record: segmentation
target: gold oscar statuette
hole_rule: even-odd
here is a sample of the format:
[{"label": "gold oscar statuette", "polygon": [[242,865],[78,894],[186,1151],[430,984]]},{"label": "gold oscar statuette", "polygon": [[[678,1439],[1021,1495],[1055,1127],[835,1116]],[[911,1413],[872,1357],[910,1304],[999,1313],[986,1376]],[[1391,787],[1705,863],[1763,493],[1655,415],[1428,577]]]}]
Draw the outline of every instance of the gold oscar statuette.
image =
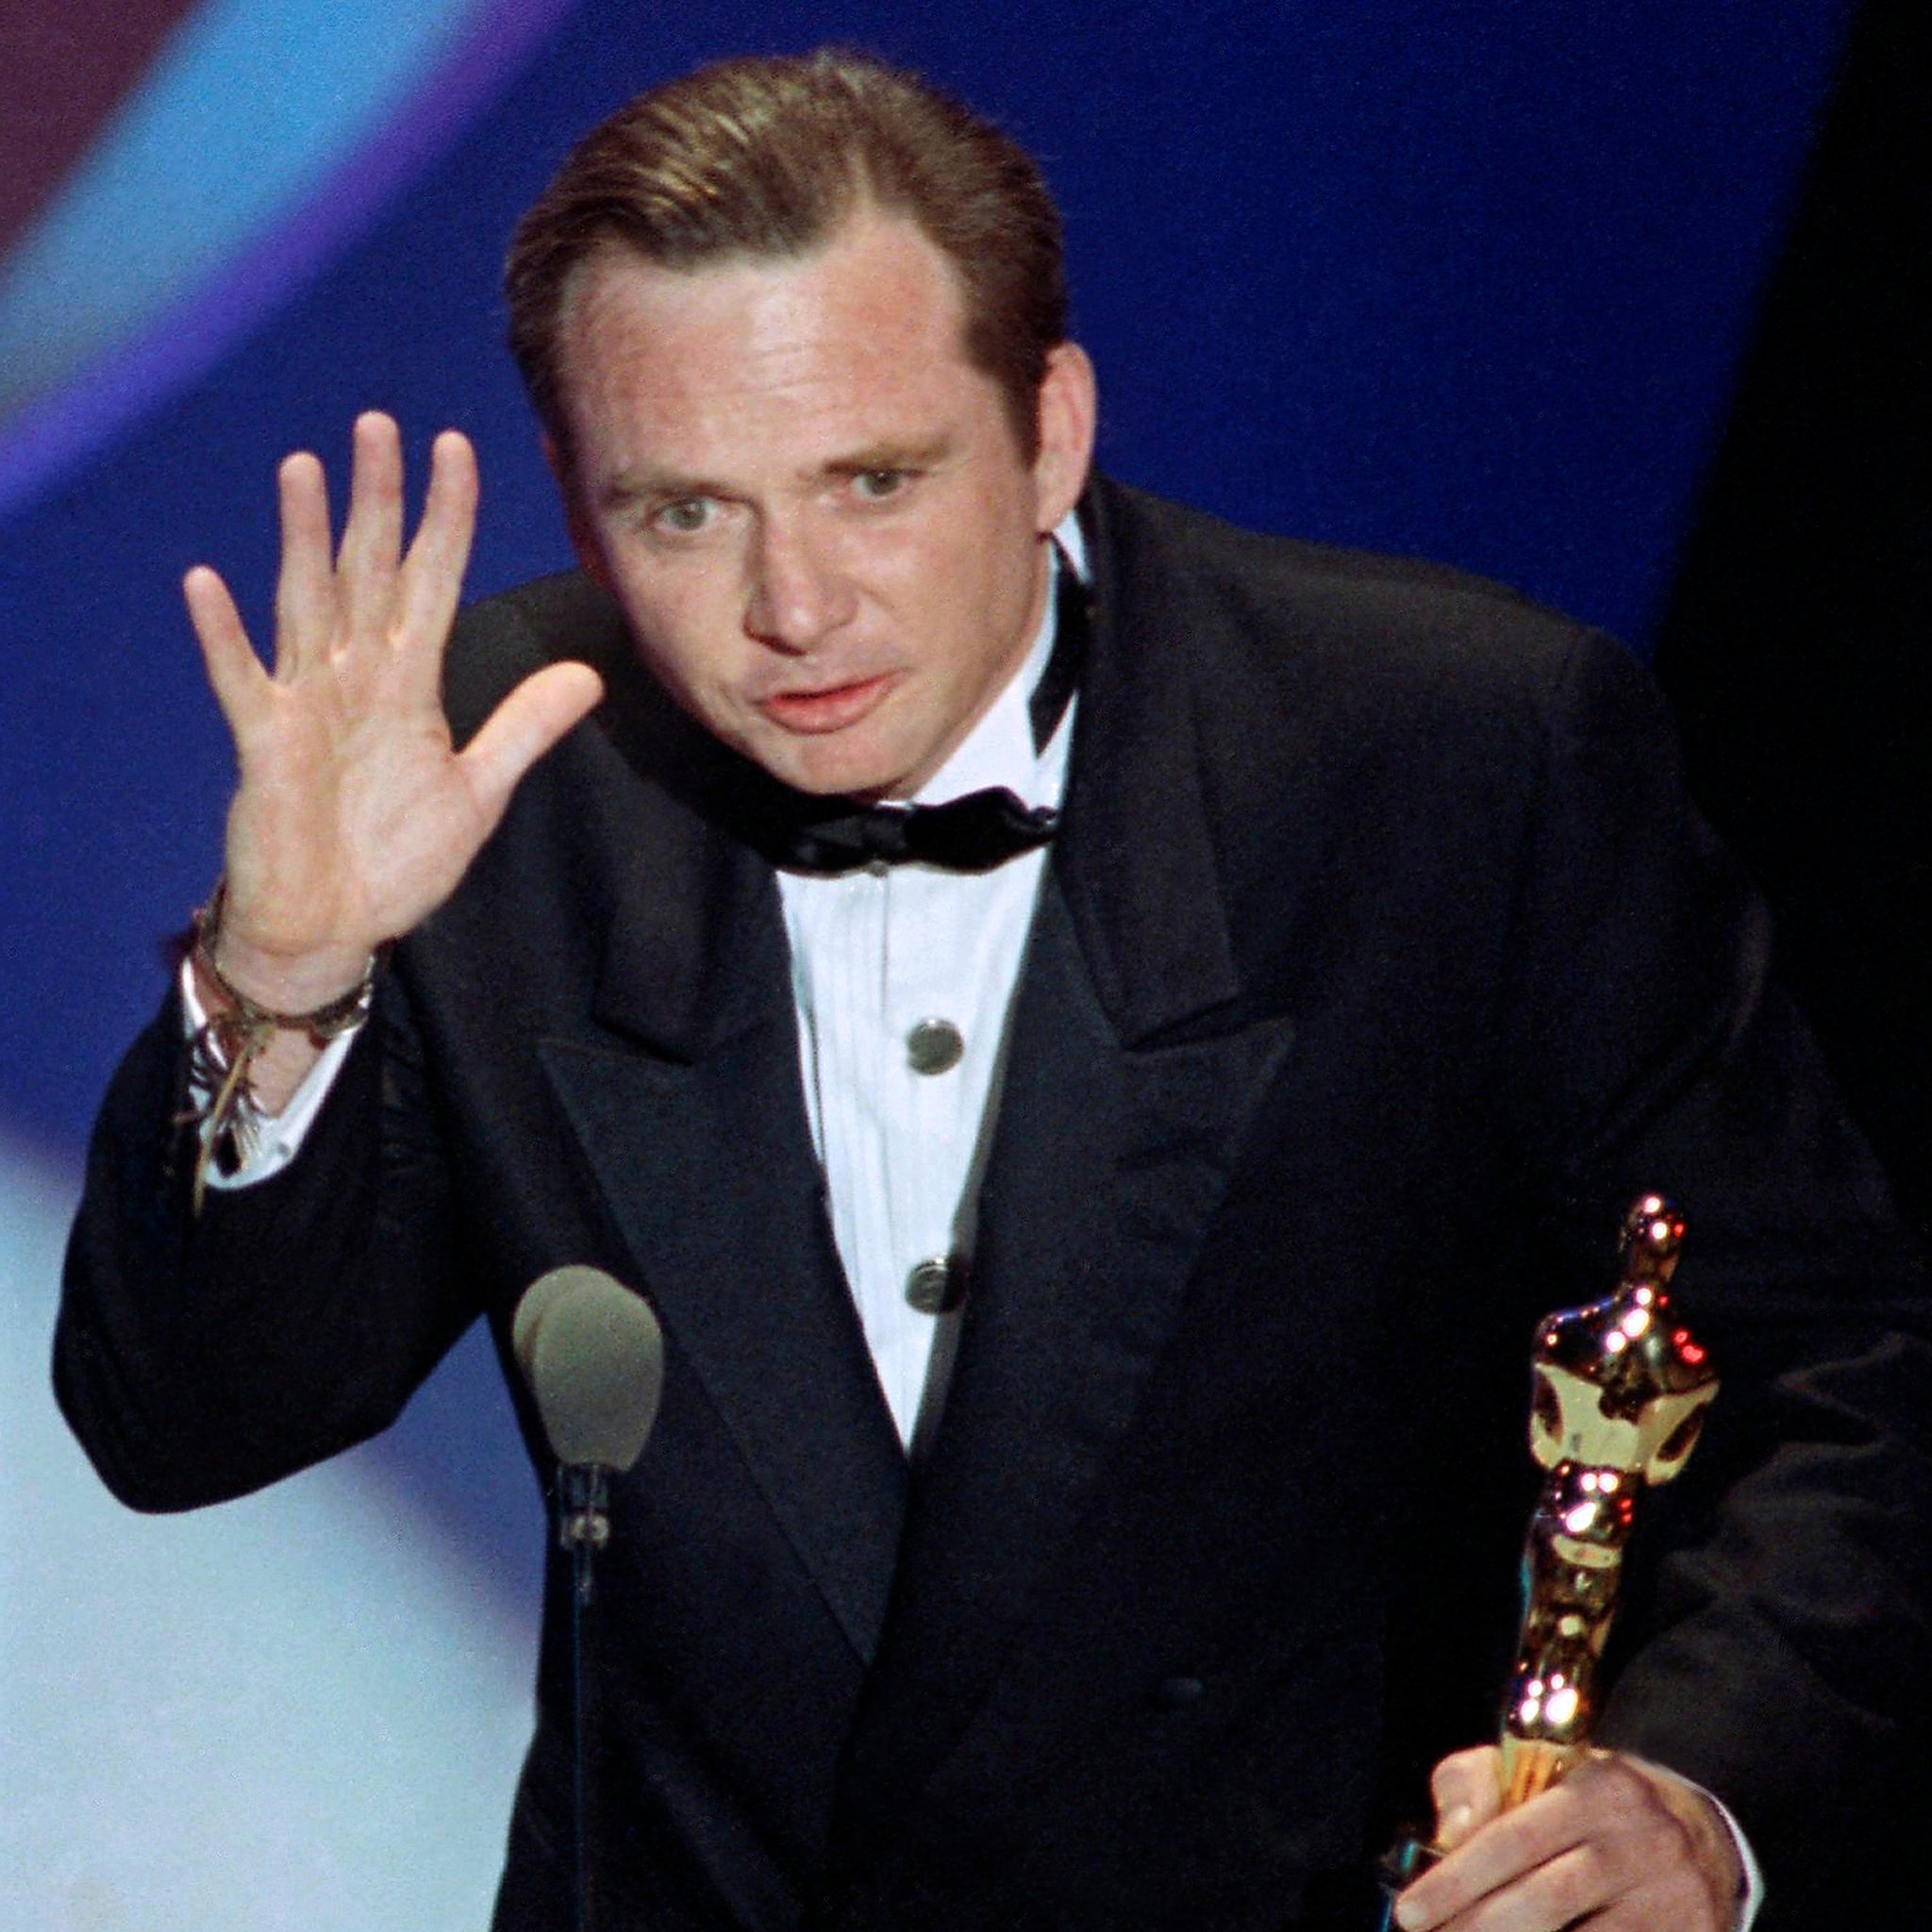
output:
[{"label": "gold oscar statuette", "polygon": [[[1546,1478],[1529,1524],[1524,1557],[1524,1613],[1501,1724],[1502,1807],[1513,1808],[1551,1787],[1587,1752],[1600,1704],[1599,1667],[1618,1598],[1624,1555],[1641,1493],[1678,1475],[1694,1447],[1719,1383],[1706,1353],[1676,1316],[1668,1291],[1685,1229],[1682,1219],[1663,1199],[1653,1194],[1637,1200],[1624,1218],[1619,1284],[1607,1299],[1544,1318],[1534,1341],[1530,1443]],[[1441,1854],[1413,1836],[1400,1841],[1383,1863],[1383,1883],[1392,1895]]]}]

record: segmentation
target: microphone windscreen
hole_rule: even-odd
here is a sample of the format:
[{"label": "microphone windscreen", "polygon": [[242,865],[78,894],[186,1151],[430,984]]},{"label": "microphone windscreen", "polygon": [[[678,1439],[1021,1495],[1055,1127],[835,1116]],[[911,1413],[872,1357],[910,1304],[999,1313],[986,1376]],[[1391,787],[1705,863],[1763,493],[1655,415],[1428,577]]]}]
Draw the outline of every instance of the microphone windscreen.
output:
[{"label": "microphone windscreen", "polygon": [[595,1272],[581,1264],[556,1268],[539,1278],[525,1291],[514,1312],[512,1326],[512,1348],[525,1385],[534,1388],[534,1353],[536,1338],[550,1308],[574,1280]]},{"label": "microphone windscreen", "polygon": [[662,1386],[663,1348],[660,1325],[647,1303],[601,1270],[576,1264],[552,1271],[527,1290],[513,1321],[512,1346],[536,1401],[553,1454],[565,1465],[593,1464],[625,1472],[636,1463],[656,1418]]}]

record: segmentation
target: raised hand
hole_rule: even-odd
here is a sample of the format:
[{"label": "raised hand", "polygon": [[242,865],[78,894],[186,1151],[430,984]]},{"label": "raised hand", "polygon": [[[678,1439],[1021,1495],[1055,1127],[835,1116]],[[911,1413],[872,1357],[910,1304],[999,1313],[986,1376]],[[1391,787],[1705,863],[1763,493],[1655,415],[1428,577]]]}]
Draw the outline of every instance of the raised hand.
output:
[{"label": "raised hand", "polygon": [[205,565],[189,572],[183,591],[214,691],[235,740],[241,776],[226,828],[226,895],[219,941],[221,970],[244,994],[278,1010],[307,1010],[352,988],[377,944],[406,931],[449,895],[497,821],[522,774],[598,701],[602,685],[588,665],[562,662],[537,673],[512,692],[461,754],[455,753],[440,703],[441,665],[471,543],[477,485],[472,445],[454,430],[437,438],[422,525],[404,553],[403,468],[398,429],[389,417],[372,411],[356,422],[349,511],[340,551],[332,556],[327,491],[322,463],[307,453],[288,457],[278,472],[282,540],[273,675],[257,658],[225,582]]}]

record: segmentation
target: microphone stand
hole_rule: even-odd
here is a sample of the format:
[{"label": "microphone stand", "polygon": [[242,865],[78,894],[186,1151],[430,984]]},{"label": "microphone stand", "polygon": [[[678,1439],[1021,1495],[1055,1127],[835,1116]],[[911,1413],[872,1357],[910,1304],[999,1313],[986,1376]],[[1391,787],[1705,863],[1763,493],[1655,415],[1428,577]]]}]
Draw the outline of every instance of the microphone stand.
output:
[{"label": "microphone stand", "polygon": [[558,1482],[558,1541],[571,1555],[572,1574],[573,1771],[575,1841],[575,1932],[591,1932],[588,1845],[589,1826],[586,1726],[588,1711],[585,1661],[589,1635],[587,1612],[592,1596],[592,1561],[595,1552],[609,1541],[608,1471],[603,1464],[559,1464]]},{"label": "microphone stand", "polygon": [[558,1537],[571,1559],[571,1612],[575,1924],[577,1932],[591,1932],[588,1657],[593,1557],[610,1541],[609,1479],[636,1465],[657,1414],[663,1380],[663,1339],[658,1320],[645,1302],[606,1273],[574,1263],[544,1274],[523,1294],[512,1320],[512,1345],[557,1462]]}]

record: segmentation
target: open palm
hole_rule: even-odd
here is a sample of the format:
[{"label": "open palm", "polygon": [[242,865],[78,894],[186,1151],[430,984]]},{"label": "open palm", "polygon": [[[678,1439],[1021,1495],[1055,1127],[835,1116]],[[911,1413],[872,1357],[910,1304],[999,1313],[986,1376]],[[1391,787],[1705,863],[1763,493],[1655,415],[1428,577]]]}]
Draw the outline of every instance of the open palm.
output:
[{"label": "open palm", "polygon": [[189,572],[183,588],[211,683],[236,744],[241,781],[228,816],[221,965],[232,983],[263,1004],[288,1011],[317,1005],[353,985],[377,944],[408,930],[447,897],[496,824],[523,773],[597,702],[602,685],[588,665],[562,662],[535,674],[511,692],[462,753],[455,752],[441,704],[441,660],[470,549],[478,484],[473,448],[457,431],[437,438],[424,515],[406,552],[399,431],[389,417],[372,411],[356,422],[349,510],[340,550],[332,553],[326,482],[320,461],[307,453],[288,457],[278,473],[282,540],[273,673],[256,656],[225,583],[205,565]]}]

